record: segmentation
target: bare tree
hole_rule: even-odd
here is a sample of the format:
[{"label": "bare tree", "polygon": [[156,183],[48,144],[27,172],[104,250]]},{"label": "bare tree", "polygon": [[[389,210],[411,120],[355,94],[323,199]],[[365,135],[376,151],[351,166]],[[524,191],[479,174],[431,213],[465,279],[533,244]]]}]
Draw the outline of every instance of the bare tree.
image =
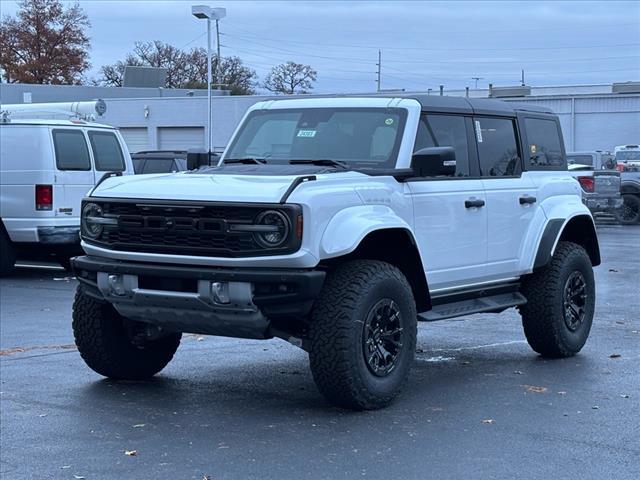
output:
[{"label": "bare tree", "polygon": [[317,72],[310,66],[289,61],[285,63],[273,67],[264,82],[264,88],[274,93],[289,94],[301,94],[308,93],[313,87],[313,83],[317,78]]},{"label": "bare tree", "polygon": [[[125,66],[147,66],[167,68],[167,76],[165,86],[169,88],[206,88],[207,70],[207,57],[206,50],[202,48],[195,48],[188,51],[181,50],[173,46],[160,41],[135,43],[135,49],[122,60],[114,64],[101,67],[101,77],[96,83],[104,85],[122,86]],[[242,60],[237,57],[222,57],[220,65],[221,82],[224,88],[230,89],[232,94],[237,95],[254,93],[256,75],[255,71],[243,65]],[[215,56],[212,60],[212,68],[215,73],[217,67],[217,60]]]},{"label": "bare tree", "polygon": [[90,44],[89,39],[85,31],[90,25],[88,18],[77,3],[64,9],[60,0],[24,0],[19,3],[19,9],[16,17],[5,16],[0,23],[0,66],[4,80],[9,83],[64,84],[80,84],[84,73],[90,66],[88,60]]}]

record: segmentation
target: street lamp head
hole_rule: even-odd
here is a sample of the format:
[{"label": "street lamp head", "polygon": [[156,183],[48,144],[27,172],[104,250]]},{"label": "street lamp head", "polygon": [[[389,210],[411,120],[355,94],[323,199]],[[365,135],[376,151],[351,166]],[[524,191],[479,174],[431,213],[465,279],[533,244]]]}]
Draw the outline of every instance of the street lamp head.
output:
[{"label": "street lamp head", "polygon": [[226,8],[212,8],[206,5],[196,5],[191,8],[192,15],[200,19],[218,20],[224,18],[226,15]]}]

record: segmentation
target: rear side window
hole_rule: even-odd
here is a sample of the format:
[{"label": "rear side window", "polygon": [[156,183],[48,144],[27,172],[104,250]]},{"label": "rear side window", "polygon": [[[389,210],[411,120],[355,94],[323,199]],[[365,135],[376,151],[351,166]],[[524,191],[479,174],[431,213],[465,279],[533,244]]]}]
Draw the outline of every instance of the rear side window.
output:
[{"label": "rear side window", "polygon": [[84,134],[81,130],[61,129],[56,129],[52,131],[57,170],[69,170],[86,171],[91,170],[91,165],[88,148]]},{"label": "rear side window", "polygon": [[497,118],[475,117],[474,122],[481,173],[482,177],[519,176],[521,172],[521,163],[519,155],[514,121],[511,119]]},{"label": "rear side window", "polygon": [[125,171],[124,159],[119,142],[115,134],[108,132],[104,132],[90,131],[89,135],[95,163],[97,171]]},{"label": "rear side window", "polygon": [[414,147],[414,151],[430,147],[454,147],[456,155],[456,176],[461,177],[469,176],[469,157],[466,124],[464,116],[442,115],[422,115],[419,123]]},{"label": "rear side window", "polygon": [[529,162],[529,167],[544,169],[549,167],[555,169],[565,165],[559,132],[557,123],[552,120],[529,118],[525,118],[525,125],[528,144]]}]

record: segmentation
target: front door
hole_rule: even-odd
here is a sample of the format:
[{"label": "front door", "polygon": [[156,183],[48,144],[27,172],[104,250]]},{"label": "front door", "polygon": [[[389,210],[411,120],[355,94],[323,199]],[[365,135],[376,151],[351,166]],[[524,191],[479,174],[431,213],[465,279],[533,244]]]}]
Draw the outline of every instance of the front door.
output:
[{"label": "front door", "polygon": [[470,176],[477,176],[477,160],[473,143],[471,119],[460,115],[440,114],[428,114],[422,116],[419,124],[414,152],[422,148],[452,146],[456,152],[456,173],[454,177],[426,178],[408,182],[408,190],[414,205],[414,229],[431,292],[450,288],[465,286],[483,281],[487,252],[487,217],[486,200],[482,180]]}]

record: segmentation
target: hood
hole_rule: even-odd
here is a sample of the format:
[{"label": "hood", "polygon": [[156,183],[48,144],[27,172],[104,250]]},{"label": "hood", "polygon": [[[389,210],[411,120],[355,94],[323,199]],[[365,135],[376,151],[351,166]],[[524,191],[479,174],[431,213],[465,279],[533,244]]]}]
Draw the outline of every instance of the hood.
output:
[{"label": "hood", "polygon": [[[110,198],[160,199],[179,200],[190,200],[269,203],[278,203],[293,182],[300,175],[252,175],[176,173],[176,174],[142,175],[134,175],[109,178],[97,187],[91,196]],[[319,181],[324,177],[335,177],[351,174],[348,172],[317,176]]]}]

